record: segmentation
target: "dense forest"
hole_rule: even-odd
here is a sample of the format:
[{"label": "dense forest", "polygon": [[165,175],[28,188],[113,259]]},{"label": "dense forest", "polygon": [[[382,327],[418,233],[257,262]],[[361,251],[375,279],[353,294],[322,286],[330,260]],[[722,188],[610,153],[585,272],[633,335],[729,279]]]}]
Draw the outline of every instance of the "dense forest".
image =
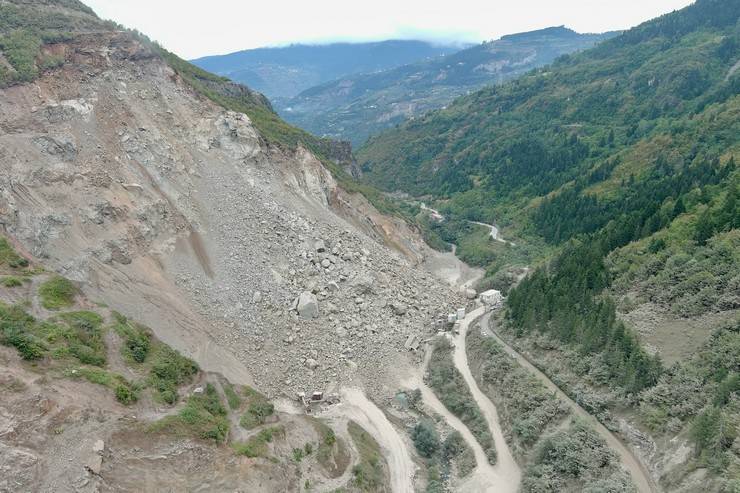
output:
[{"label": "dense forest", "polygon": [[[737,322],[715,324],[715,333],[690,361],[667,365],[656,351],[646,349],[638,333],[621,318],[618,307],[628,311],[643,303],[675,317],[698,317],[714,313],[714,320],[732,320],[740,306],[740,169],[740,0],[699,0],[692,5],[643,24],[580,54],[565,56],[510,83],[485,89],[457,100],[453,104],[373,138],[357,153],[367,181],[389,191],[400,190],[433,203],[447,219],[437,223],[422,217],[418,222],[434,246],[456,243],[465,260],[488,268],[488,287],[511,262],[536,268],[508,293],[507,310],[508,330],[520,337],[546,337],[598,364],[598,380],[642,410],[644,421],[656,433],[690,428],[698,467],[708,467],[732,483],[740,460],[731,450],[740,418],[737,355],[729,356],[718,340],[737,350]],[[496,222],[515,246],[489,241],[469,221]],[[679,392],[686,401],[687,375],[702,399],[680,409]]]}]

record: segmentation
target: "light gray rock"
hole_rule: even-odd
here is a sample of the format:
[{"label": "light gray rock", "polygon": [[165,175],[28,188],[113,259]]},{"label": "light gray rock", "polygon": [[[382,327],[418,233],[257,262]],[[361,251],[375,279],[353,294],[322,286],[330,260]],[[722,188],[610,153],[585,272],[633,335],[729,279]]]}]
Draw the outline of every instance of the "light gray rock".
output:
[{"label": "light gray rock", "polygon": [[406,314],[408,310],[408,308],[406,304],[398,302],[393,302],[392,304],[391,302],[391,307],[395,315],[400,316],[402,316]]},{"label": "light gray rock", "polygon": [[303,291],[298,297],[295,302],[295,309],[302,318],[317,318],[319,315],[319,306],[318,301],[315,295],[308,291]]}]

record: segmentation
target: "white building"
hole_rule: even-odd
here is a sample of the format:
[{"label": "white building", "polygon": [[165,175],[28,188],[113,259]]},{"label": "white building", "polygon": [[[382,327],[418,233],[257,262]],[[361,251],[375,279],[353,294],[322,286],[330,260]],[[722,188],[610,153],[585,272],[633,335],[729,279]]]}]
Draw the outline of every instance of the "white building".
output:
[{"label": "white building", "polygon": [[483,304],[489,307],[494,307],[500,305],[503,301],[503,296],[501,292],[495,289],[491,289],[480,294],[480,299]]}]

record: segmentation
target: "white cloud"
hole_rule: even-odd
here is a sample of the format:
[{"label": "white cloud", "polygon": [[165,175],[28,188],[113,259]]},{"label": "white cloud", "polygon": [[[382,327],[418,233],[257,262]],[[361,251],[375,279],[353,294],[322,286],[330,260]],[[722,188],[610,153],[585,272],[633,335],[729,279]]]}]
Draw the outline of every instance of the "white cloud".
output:
[{"label": "white cloud", "polygon": [[301,42],[319,42],[341,40],[373,40],[393,38],[472,41],[495,39],[502,35],[557,25],[565,25],[581,32],[597,32],[628,28],[656,16],[689,5],[690,0],[508,0],[376,0],[369,2],[338,0],[211,0],[207,2],[187,2],[175,0],[83,0],[102,17],[114,20],[128,27],[137,28],[169,49],[187,58],[224,53],[243,49]]}]

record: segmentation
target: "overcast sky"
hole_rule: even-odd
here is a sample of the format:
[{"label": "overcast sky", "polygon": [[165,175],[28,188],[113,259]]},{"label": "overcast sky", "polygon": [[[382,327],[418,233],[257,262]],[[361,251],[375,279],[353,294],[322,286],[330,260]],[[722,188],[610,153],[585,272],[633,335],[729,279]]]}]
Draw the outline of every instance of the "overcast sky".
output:
[{"label": "overcast sky", "polygon": [[476,42],[498,38],[502,35],[557,25],[565,25],[580,32],[599,32],[629,28],[653,17],[689,5],[691,0],[391,0],[220,0],[198,1],[167,0],[84,0],[100,16],[141,31],[167,48],[188,59],[211,54],[220,54],[256,47],[282,45],[299,42],[358,41],[388,39],[417,39]]}]

